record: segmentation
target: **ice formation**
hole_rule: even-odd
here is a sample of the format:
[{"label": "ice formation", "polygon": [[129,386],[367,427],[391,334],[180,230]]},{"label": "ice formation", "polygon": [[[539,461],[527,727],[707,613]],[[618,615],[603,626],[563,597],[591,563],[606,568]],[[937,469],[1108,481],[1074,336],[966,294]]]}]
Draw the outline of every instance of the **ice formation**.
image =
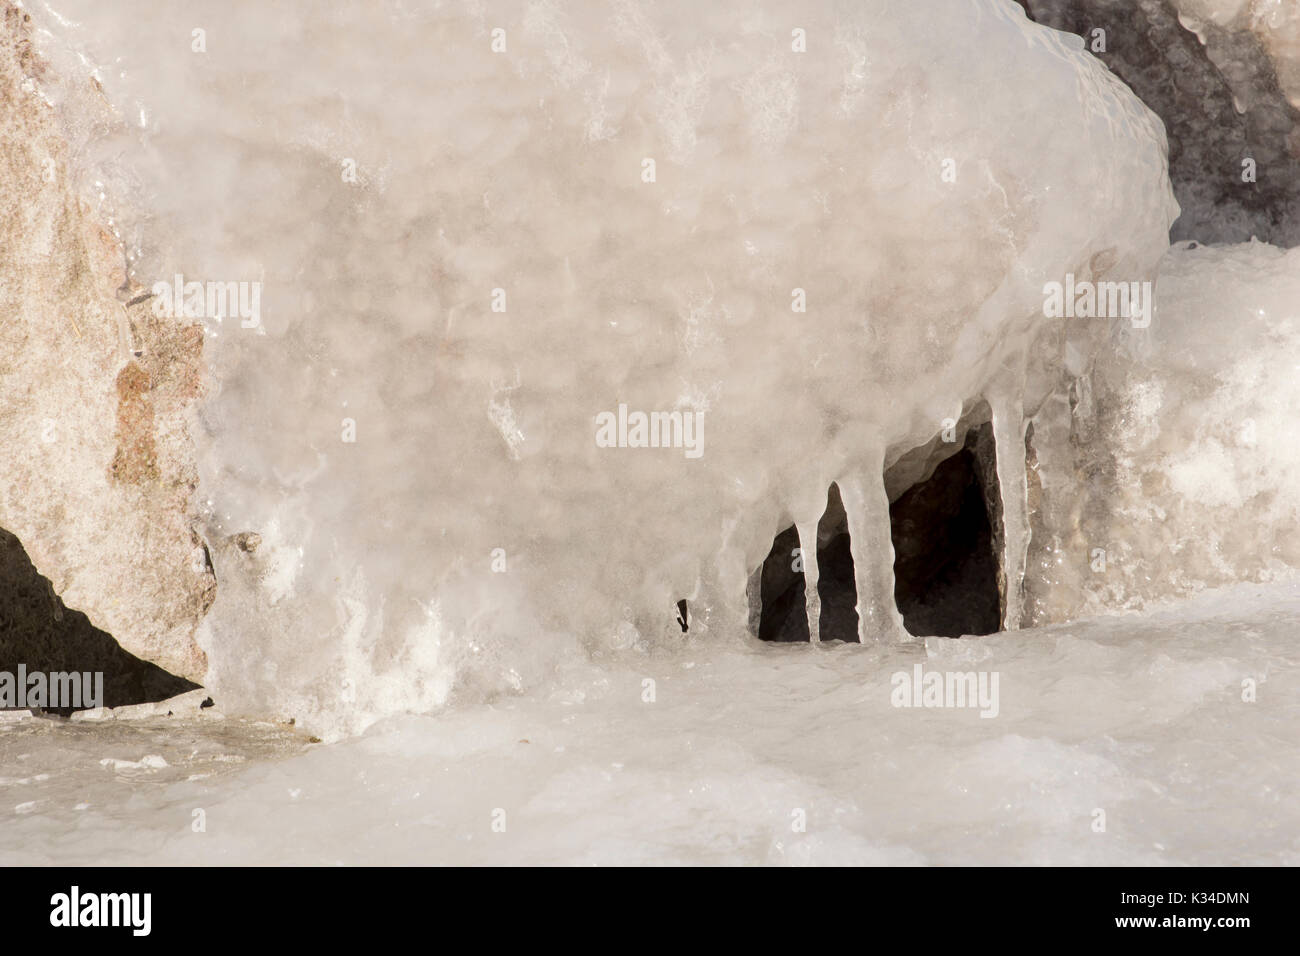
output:
[{"label": "ice formation", "polygon": [[1172,0],[1184,25],[1201,36],[1209,29],[1215,28],[1231,33],[1250,30],[1258,38],[1270,55],[1278,84],[1294,106],[1300,109],[1300,7],[1289,0]]},{"label": "ice formation", "polygon": [[1053,397],[1034,420],[1033,437],[1042,489],[1033,536],[1031,568],[1026,577],[1031,622],[1059,621],[1243,579],[1266,580],[1300,567],[1300,434],[1292,412],[1300,403],[1295,343],[1300,340],[1300,249],[1285,251],[1260,243],[1211,247],[1188,243],[1173,247],[1161,264],[1157,289],[1158,313],[1149,330],[1130,335],[1121,347],[1101,351],[1085,392]]},{"label": "ice formation", "polygon": [[[122,116],[118,151],[95,169],[118,196],[137,281],[260,282],[260,323],[205,316],[214,393],[203,409],[200,467],[219,596],[204,625],[210,684],[232,706],[291,714],[327,729],[355,729],[379,714],[440,703],[452,687],[533,685],[579,642],[633,647],[677,631],[672,607],[686,597],[699,633],[727,636],[743,629],[745,581],[785,522],[816,522],[832,480],[840,484],[852,534],[862,628],[871,639],[897,635],[883,470],[983,399],[991,409],[1006,511],[1008,578],[1017,582],[1027,540],[1022,446],[1025,415],[1087,365],[1109,323],[1044,319],[1042,284],[1049,278],[1149,280],[1174,215],[1160,123],[1074,39],[1031,23],[1005,0],[917,5],[753,5],[528,3],[320,12],[312,18],[240,4],[205,26],[201,13],[168,9],[83,30],[95,4],[68,0],[46,19],[52,49],[83,49]],[[596,417],[628,411],[702,414],[702,456],[675,449],[597,447]],[[288,81],[265,63],[289,48],[311,64]],[[261,536],[255,551],[236,546],[242,532]]]}]

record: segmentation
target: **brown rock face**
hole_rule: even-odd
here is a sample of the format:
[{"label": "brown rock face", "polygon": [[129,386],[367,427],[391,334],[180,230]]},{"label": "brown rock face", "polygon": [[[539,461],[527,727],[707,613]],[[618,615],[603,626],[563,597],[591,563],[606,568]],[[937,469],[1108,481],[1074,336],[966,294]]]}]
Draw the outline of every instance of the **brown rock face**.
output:
[{"label": "brown rock face", "polygon": [[[69,173],[69,154],[59,115],[39,94],[43,66],[32,51],[26,14],[7,5],[0,28],[0,527],[14,534],[62,600],[116,639],[125,650],[178,676],[201,682],[208,665],[193,636],[216,591],[193,516],[197,475],[188,424],[202,383],[202,327],[155,315],[127,280],[121,245],[80,199]],[[25,635],[12,628],[0,636],[10,657],[23,660]]]}]

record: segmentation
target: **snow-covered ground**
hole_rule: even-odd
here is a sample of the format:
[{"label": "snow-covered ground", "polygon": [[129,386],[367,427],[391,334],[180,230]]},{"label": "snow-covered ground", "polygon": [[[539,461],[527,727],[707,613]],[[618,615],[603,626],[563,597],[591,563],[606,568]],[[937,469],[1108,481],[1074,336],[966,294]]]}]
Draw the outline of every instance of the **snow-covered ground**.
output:
[{"label": "snow-covered ground", "polygon": [[[1300,768],[1295,727],[1300,723],[1300,582],[1232,587],[1158,610],[922,646],[762,645],[756,641],[696,643],[582,663],[556,675],[550,691],[383,722],[358,739],[314,746],[290,729],[218,718],[63,723],[37,720],[0,724],[1,864],[441,863],[1295,864],[1300,861]],[[982,719],[977,709],[894,708],[892,676],[919,663],[929,671],[998,674],[998,716]]]}]

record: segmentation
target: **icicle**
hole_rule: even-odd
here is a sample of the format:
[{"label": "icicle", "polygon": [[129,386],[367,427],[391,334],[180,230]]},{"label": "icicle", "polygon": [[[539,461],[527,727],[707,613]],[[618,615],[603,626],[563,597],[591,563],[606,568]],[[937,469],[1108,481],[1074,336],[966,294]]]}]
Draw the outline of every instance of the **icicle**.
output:
[{"label": "icicle", "polygon": [[882,480],[883,462],[877,460],[877,466],[868,479],[858,476],[838,482],[847,518],[857,597],[859,640],[863,643],[898,639],[904,634],[902,620],[895,605],[893,570],[894,553],[890,531],[889,504]]},{"label": "icicle", "polygon": [[1024,441],[1025,425],[1022,408],[1014,396],[1003,395],[991,401],[998,482],[1001,494],[1004,553],[1000,557],[1005,583],[1005,603],[1004,629],[1011,630],[1020,628],[1023,606],[1023,584],[1029,540],[1028,497]]}]

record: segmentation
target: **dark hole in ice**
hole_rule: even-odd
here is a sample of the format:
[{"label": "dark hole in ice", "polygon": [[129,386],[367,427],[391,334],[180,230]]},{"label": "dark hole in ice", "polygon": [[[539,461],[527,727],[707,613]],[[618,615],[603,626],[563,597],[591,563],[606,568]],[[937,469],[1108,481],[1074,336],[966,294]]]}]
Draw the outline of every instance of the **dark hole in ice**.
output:
[{"label": "dark hole in ice", "polygon": [[907,630],[914,635],[955,637],[997,632],[1001,623],[1001,601],[998,580],[999,537],[994,530],[1000,523],[1000,513],[991,520],[990,507],[999,501],[990,424],[969,429],[962,449],[936,465],[930,477],[913,485],[890,505],[891,533],[895,556],[895,599]]},{"label": "dark hole in ice", "polygon": [[757,635],[761,640],[779,642],[809,642],[809,631],[806,613],[805,579],[802,571],[795,570],[798,560],[797,550],[801,546],[796,528],[792,525],[777,535],[772,548],[761,567],[760,588],[761,616]]},{"label": "dark hole in ice", "polygon": [[[858,642],[858,625],[854,572],[846,514],[837,484],[832,484],[828,491],[826,508],[817,526],[817,542],[802,542],[794,525],[777,535],[759,573],[759,596],[761,611],[757,633],[761,640],[780,642],[805,642],[810,640]],[[818,592],[821,608],[819,634],[812,636],[806,611],[807,581],[800,556],[805,548],[816,548],[818,572]]]},{"label": "dark hole in ice", "polygon": [[[66,607],[46,578],[35,568],[17,537],[0,528],[0,671],[17,677],[21,664],[28,674],[103,672],[103,706],[110,707],[161,701],[199,686],[125,652],[111,635],[93,626],[84,613]],[[44,711],[66,716],[80,707],[44,707]]]},{"label": "dark hole in ice", "polygon": [[686,599],[682,599],[677,602],[678,615],[676,620],[684,634],[689,630],[688,604]]}]

